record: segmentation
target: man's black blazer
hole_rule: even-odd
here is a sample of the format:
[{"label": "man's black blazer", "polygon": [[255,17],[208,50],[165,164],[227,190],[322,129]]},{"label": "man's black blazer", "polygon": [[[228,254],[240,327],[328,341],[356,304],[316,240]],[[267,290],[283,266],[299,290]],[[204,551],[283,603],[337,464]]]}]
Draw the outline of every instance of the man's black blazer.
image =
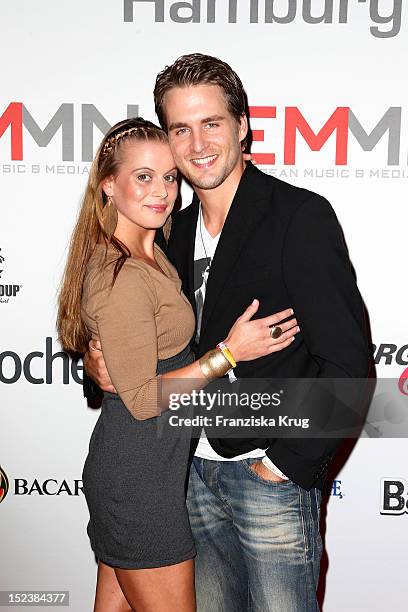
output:
[{"label": "man's black blazer", "polygon": [[[256,318],[263,317],[290,307],[294,309],[301,331],[291,345],[280,352],[249,362],[239,362],[235,371],[238,378],[341,378],[346,377],[367,378],[370,365],[370,358],[363,302],[357,287],[340,226],[331,206],[323,197],[264,174],[251,164],[247,164],[225,222],[213,260],[207,284],[198,355],[202,355],[226,337],[233,324],[255,297],[261,301]],[[216,452],[225,457],[234,457],[259,446],[266,447],[266,454],[287,476],[305,489],[320,485],[339,442],[335,439],[318,439],[282,438],[265,440],[209,439],[210,443]],[[195,195],[192,204],[174,215],[167,253],[176,267],[183,283],[183,290],[195,309],[193,278],[194,246],[199,204]]]}]

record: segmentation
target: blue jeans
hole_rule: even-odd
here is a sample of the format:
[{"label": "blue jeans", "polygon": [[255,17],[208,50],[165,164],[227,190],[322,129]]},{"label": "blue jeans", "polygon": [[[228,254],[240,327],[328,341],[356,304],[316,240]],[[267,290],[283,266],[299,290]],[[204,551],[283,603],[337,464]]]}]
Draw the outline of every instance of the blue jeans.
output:
[{"label": "blue jeans", "polygon": [[308,492],[290,481],[279,483],[265,480],[252,471],[250,466],[256,459],[228,462],[207,460],[195,457],[191,467],[187,501],[191,526],[197,550],[196,565],[197,612],[318,612],[319,608],[316,597],[322,544],[319,529],[319,519],[321,492],[317,488]]}]

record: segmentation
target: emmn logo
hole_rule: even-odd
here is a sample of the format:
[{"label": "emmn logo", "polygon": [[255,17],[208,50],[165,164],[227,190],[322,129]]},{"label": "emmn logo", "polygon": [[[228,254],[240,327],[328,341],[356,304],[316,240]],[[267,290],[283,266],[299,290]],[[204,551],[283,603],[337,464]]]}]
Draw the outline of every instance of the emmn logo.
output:
[{"label": "emmn logo", "polygon": [[[350,133],[365,152],[373,151],[382,138],[388,134],[387,161],[388,166],[399,166],[401,151],[402,115],[402,107],[389,107],[373,128],[368,131],[349,107],[337,107],[321,127],[315,130],[311,127],[304,113],[297,107],[287,107],[279,113],[276,106],[250,106],[250,117],[257,120],[264,119],[266,129],[270,119],[283,118],[283,163],[288,166],[296,164],[296,155],[300,135],[312,151],[320,151],[332,135],[335,135],[335,165],[348,165],[349,135]],[[62,154],[62,161],[74,161],[74,104],[61,104],[44,129],[40,128],[22,102],[11,102],[0,117],[0,138],[10,127],[11,143],[11,158],[14,162],[23,160],[24,154],[23,126],[39,147],[47,147],[57,132],[61,130]],[[94,154],[93,129],[95,125],[104,134],[111,126],[94,105],[84,103],[81,107],[82,114],[81,135],[82,161],[91,161]],[[275,165],[276,153],[258,153],[254,150],[253,157],[260,165]],[[254,142],[262,142],[265,138],[265,129],[254,129],[252,133]],[[139,109],[138,105],[127,105],[127,117],[137,116]]]},{"label": "emmn logo", "polygon": [[[298,107],[285,107],[284,112],[284,133],[283,138],[284,144],[283,161],[284,165],[295,165],[296,161],[297,138],[299,133],[312,151],[320,151],[331,136],[336,134],[335,159],[335,165],[348,165],[349,134],[353,135],[363,151],[372,151],[388,131],[388,141],[387,164],[391,166],[399,165],[400,158],[402,123],[402,107],[389,107],[385,113],[369,133],[366,130],[349,107],[337,107],[329,118],[318,131],[314,131],[303,114]],[[250,118],[277,119],[277,106],[250,106]],[[275,153],[253,153],[255,159],[259,164],[271,165],[275,164]],[[253,130],[253,141],[264,141],[264,130]]]},{"label": "emmn logo", "polygon": [[1,466],[0,467],[0,503],[3,502],[9,490],[9,481],[7,476],[5,472]]},{"label": "emmn logo", "polygon": [[[57,132],[61,130],[62,154],[62,161],[74,161],[74,103],[62,103],[43,130],[42,130],[25,105],[21,102],[11,102],[0,117],[0,138],[9,127],[11,134],[11,159],[16,161],[24,159],[24,149],[23,126],[39,147],[47,147]],[[94,126],[104,134],[110,129],[111,125],[96,107],[92,104],[81,104],[81,161],[88,162],[92,161],[94,153],[94,140],[93,136]],[[139,105],[127,104],[127,118],[138,116],[139,112]]]},{"label": "emmn logo", "polygon": [[[261,23],[270,24],[289,24],[301,19],[308,24],[331,24],[335,23],[346,24],[351,20],[349,0],[338,0],[338,11],[335,12],[335,0],[325,0],[319,3],[319,8],[312,10],[312,0],[287,0],[282,12],[282,3],[274,0],[263,0],[261,6],[265,9],[260,17],[260,0],[240,0],[238,9],[238,0],[222,0],[222,9],[218,0],[194,0],[178,2],[161,0],[124,0],[124,22],[132,22],[137,20],[135,6],[148,3],[154,7],[154,19],[156,23],[165,23],[166,11],[169,20],[179,24],[194,23],[214,23],[221,21],[235,24],[239,21],[255,24]],[[400,32],[402,19],[402,0],[387,1],[381,0],[354,0],[355,10],[362,9],[361,4],[369,5],[363,9],[368,11],[372,24],[369,31],[376,38],[389,38],[394,37]],[[379,25],[384,25],[386,29],[380,29]]]},{"label": "emmn logo", "polygon": [[380,514],[385,515],[390,515],[399,516],[404,514],[408,514],[408,482],[404,479],[383,478],[381,481],[381,491]]}]

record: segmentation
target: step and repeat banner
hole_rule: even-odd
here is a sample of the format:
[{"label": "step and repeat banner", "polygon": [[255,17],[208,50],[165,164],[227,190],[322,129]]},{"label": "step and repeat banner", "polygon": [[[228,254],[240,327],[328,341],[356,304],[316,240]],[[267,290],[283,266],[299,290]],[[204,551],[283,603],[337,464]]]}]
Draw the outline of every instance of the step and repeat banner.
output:
[{"label": "step and repeat banner", "polygon": [[[96,147],[109,126],[123,118],[139,115],[155,121],[152,92],[156,74],[183,53],[201,52],[222,57],[240,74],[248,95],[254,141],[252,151],[262,171],[324,195],[331,202],[340,220],[370,319],[374,355],[378,377],[392,379],[394,392],[379,400],[360,439],[337,466],[323,495],[322,526],[325,542],[320,590],[323,612],[382,612],[385,597],[390,608],[400,609],[406,599],[406,551],[408,547],[408,453],[406,440],[399,435],[408,417],[408,350],[406,268],[408,157],[408,91],[406,87],[407,5],[400,0],[195,0],[180,2],[165,0],[59,0],[22,0],[0,3],[2,61],[0,99],[0,170],[1,192],[0,249],[0,590],[69,592],[69,608],[74,612],[92,610],[97,567],[85,531],[88,514],[82,490],[81,475],[89,438],[99,412],[87,406],[82,396],[82,362],[75,363],[60,350],[55,333],[56,298],[70,235]],[[192,193],[183,186],[183,206],[188,205]]]}]

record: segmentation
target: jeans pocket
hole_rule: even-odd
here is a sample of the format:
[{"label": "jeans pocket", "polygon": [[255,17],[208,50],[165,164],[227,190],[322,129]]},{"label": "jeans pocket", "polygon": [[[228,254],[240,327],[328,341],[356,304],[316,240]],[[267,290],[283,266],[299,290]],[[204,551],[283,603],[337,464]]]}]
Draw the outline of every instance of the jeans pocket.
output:
[{"label": "jeans pocket", "polygon": [[291,480],[276,481],[263,478],[263,477],[253,470],[251,466],[255,463],[259,461],[258,459],[244,459],[239,462],[242,466],[247,474],[255,481],[262,484],[273,487],[277,487],[282,486],[286,488],[294,484]]}]

